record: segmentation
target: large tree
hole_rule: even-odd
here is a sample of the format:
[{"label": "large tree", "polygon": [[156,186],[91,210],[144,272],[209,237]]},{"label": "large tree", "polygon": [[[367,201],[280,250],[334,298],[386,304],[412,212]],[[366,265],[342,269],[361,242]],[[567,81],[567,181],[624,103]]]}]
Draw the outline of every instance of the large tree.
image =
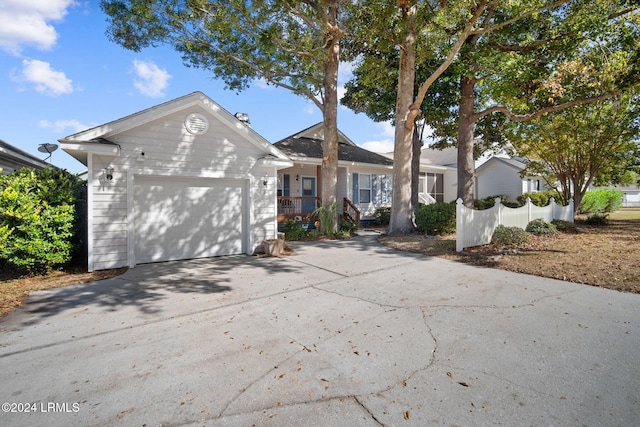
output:
[{"label": "large tree", "polygon": [[[583,0],[537,1],[493,1],[397,2],[402,10],[418,7],[416,22],[408,26],[407,12],[401,13],[400,26],[414,43],[406,47],[391,30],[376,33],[377,38],[386,37],[395,41],[399,54],[390,50],[372,49],[373,42],[359,44],[364,47],[359,58],[361,66],[369,61],[378,62],[380,56],[399,57],[399,82],[395,107],[396,134],[394,159],[406,164],[410,158],[410,143],[414,122],[426,98],[434,97],[446,100],[439,106],[427,101],[428,108],[423,108],[428,124],[435,127],[437,135],[458,145],[458,194],[469,206],[473,201],[473,168],[474,136],[480,136],[488,143],[500,138],[505,119],[492,113],[501,112],[511,120],[531,120],[547,112],[556,111],[579,103],[590,102],[616,95],[616,85],[630,85],[637,81],[637,65],[632,65],[638,42],[630,35],[636,33],[637,1]],[[571,99],[558,95],[553,80],[558,80],[553,71],[575,56],[581,57],[588,50],[606,42],[610,46],[617,45],[612,54],[603,54],[601,60],[592,62],[592,67],[608,77],[608,83]],[[394,187],[391,232],[401,233],[410,228],[407,193],[395,189],[408,187],[409,177],[408,168],[398,168],[394,173]],[[403,78],[403,56],[415,56],[417,51],[417,78],[414,82],[412,102],[408,105],[407,89],[400,88],[411,80]],[[459,85],[458,91],[450,91],[450,85],[434,86],[442,77],[449,83],[455,79]],[[357,84],[359,90],[368,90],[367,83],[375,82],[376,78],[366,77]],[[624,64],[631,65],[625,70],[621,69]],[[370,64],[365,69],[373,70]]]},{"label": "large tree", "polygon": [[340,44],[345,32],[341,29],[340,10],[343,2],[336,0],[261,0],[248,2],[241,0],[212,1],[208,0],[102,0],[100,5],[109,18],[108,36],[113,41],[128,49],[136,51],[159,44],[168,44],[180,53],[185,64],[209,70],[224,81],[229,89],[241,91],[258,79],[289,90],[310,100],[322,111],[325,131],[323,144],[322,177],[322,201],[335,230],[336,216],[331,207],[336,199],[338,154],[337,99]]},{"label": "large tree", "polygon": [[626,93],[613,99],[591,104],[580,105],[551,114],[542,115],[539,119],[527,122],[522,122],[516,125],[510,138],[519,152],[532,159],[527,166],[526,171],[548,176],[546,181],[558,184],[566,201],[573,196],[575,209],[579,207],[583,197],[589,186],[599,177],[601,184],[616,183],[615,175],[635,167],[639,148],[640,126],[640,96]]}]

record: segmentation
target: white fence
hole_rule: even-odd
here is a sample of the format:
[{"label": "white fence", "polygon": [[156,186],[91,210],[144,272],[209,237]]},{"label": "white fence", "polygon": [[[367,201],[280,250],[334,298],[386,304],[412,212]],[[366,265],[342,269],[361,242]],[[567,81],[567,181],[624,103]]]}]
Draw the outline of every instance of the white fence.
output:
[{"label": "white fence", "polygon": [[478,246],[490,243],[495,228],[499,225],[520,227],[524,230],[530,221],[540,218],[547,222],[557,219],[574,222],[574,204],[572,198],[567,206],[559,206],[552,197],[548,206],[540,207],[534,205],[529,198],[524,206],[517,208],[510,208],[502,205],[500,198],[496,198],[494,207],[484,210],[476,210],[465,207],[461,199],[457,199],[456,222],[456,251],[460,252],[466,247]]}]

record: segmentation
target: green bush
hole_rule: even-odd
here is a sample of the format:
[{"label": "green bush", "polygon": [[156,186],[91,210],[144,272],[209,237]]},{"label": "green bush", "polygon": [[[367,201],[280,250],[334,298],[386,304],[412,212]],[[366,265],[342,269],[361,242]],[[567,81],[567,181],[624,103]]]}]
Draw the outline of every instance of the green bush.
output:
[{"label": "green bush", "polygon": [[444,234],[455,232],[456,226],[456,204],[440,202],[428,205],[420,204],[416,214],[416,226],[418,230],[429,235]]},{"label": "green bush", "polygon": [[309,232],[296,221],[292,219],[290,219],[285,222],[284,227],[285,239],[291,241],[301,240],[306,238],[309,236]]},{"label": "green bush", "polygon": [[517,197],[518,201],[521,206],[525,205],[527,197],[529,198],[533,204],[539,207],[543,207],[549,205],[551,198],[554,198],[556,203],[560,205],[564,205],[564,199],[561,193],[557,191],[554,190],[550,191],[539,192],[529,193],[524,193]]},{"label": "green bush", "polygon": [[491,208],[495,206],[495,199],[500,197],[501,204],[507,207],[515,208],[520,206],[518,203],[510,201],[507,195],[498,195],[496,196],[490,196],[486,198],[482,199],[478,199],[474,200],[474,208],[478,210],[483,210]]},{"label": "green bush", "polygon": [[19,171],[0,177],[0,262],[10,267],[29,273],[45,272],[68,263],[72,258],[74,232],[77,228],[75,215],[76,209],[76,200],[81,191],[82,183],[78,178],[62,170],[50,168],[40,171],[29,168],[24,168]]},{"label": "green bush", "polygon": [[342,221],[339,223],[338,230],[338,235],[341,237],[349,237],[353,235],[354,235],[358,228],[358,224],[347,221]]},{"label": "green bush", "polygon": [[610,189],[596,189],[598,190],[587,191],[583,197],[578,210],[581,213],[595,213],[612,212],[618,209],[622,206],[622,193],[620,190]]},{"label": "green bush", "polygon": [[573,233],[577,232],[577,229],[576,225],[572,222],[567,221],[558,219],[554,219],[551,223],[551,224],[555,225],[558,231],[569,233]]},{"label": "green bush", "polygon": [[553,234],[557,233],[557,228],[554,224],[546,223],[543,219],[539,218],[531,221],[527,224],[525,231],[535,234]]},{"label": "green bush", "polygon": [[491,242],[498,245],[507,246],[511,246],[524,244],[530,242],[530,235],[524,230],[518,227],[509,227],[502,225],[498,225],[494,231],[492,237]]},{"label": "green bush", "polygon": [[381,208],[377,208],[374,214],[375,220],[377,225],[379,225],[384,226],[389,225],[390,221],[391,211],[391,207],[379,207]]},{"label": "green bush", "polygon": [[589,225],[596,226],[600,226],[607,225],[608,221],[608,215],[604,214],[595,213],[593,214],[588,216],[585,222]]}]

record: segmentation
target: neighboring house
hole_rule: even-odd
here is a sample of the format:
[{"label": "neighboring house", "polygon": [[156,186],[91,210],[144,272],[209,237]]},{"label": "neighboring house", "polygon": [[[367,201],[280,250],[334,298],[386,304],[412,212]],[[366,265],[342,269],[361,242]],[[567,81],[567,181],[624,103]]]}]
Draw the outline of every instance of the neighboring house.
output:
[{"label": "neighboring house", "polygon": [[135,265],[142,263],[236,254],[251,254],[267,239],[275,238],[277,231],[276,204],[276,179],[279,170],[294,165],[285,155],[248,126],[202,93],[196,92],[108,123],[69,136],[60,140],[63,149],[88,167],[88,243],[89,271]]},{"label": "neighboring house", "polygon": [[521,173],[526,166],[524,159],[514,157],[506,158],[493,156],[480,165],[476,167],[475,176],[475,199],[483,199],[489,197],[503,195],[507,196],[514,203],[521,194],[541,191],[545,191],[548,187],[545,180],[541,177],[537,176],[529,176],[521,177]]},{"label": "neighboring house", "polygon": [[449,148],[442,150],[437,150],[426,147],[421,150],[419,187],[420,199],[421,203],[442,202],[450,202],[456,200],[457,194],[457,148]]},{"label": "neighboring house", "polygon": [[623,202],[622,207],[631,207],[640,208],[640,186],[636,186],[614,187],[619,190],[623,192]]},{"label": "neighboring house", "polygon": [[46,162],[1,140],[0,141],[0,173],[6,175],[26,167],[34,168],[40,170],[45,169],[48,165]]},{"label": "neighboring house", "polygon": [[[378,207],[391,206],[392,176],[393,160],[364,149],[358,146],[341,132],[339,132],[337,187],[338,213],[357,221],[355,210],[359,211],[359,219],[363,221],[373,220],[375,211]],[[322,180],[321,167],[323,154],[321,145],[324,137],[324,124],[319,123],[274,144],[274,146],[284,153],[294,162],[293,167],[280,170],[278,178],[278,217],[280,222],[290,219],[296,219],[300,221],[313,221],[311,214],[319,204],[322,188]]]},{"label": "neighboring house", "polygon": [[[548,186],[545,180],[538,176],[529,176],[521,177],[520,174],[526,166],[526,159],[509,155],[505,149],[497,152],[488,151],[475,161],[475,167],[474,198],[481,199],[494,196],[505,195],[515,202],[520,194],[547,190]],[[438,150],[427,147],[422,149],[421,160],[421,170],[426,165],[432,167],[440,166],[446,168],[444,179],[446,183],[445,201],[455,200],[457,196],[457,148],[452,147],[442,150]]]}]

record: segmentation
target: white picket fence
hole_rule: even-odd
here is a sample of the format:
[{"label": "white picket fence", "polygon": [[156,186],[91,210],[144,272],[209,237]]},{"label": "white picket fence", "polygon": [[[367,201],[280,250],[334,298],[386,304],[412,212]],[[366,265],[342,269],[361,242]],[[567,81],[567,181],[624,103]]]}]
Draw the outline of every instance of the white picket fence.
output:
[{"label": "white picket fence", "polygon": [[498,225],[515,226],[524,229],[530,221],[540,218],[547,222],[557,219],[574,222],[574,204],[572,198],[567,206],[559,206],[552,197],[548,206],[542,207],[535,206],[528,198],[524,206],[517,208],[510,208],[502,205],[500,198],[496,198],[494,207],[484,210],[476,210],[465,207],[460,197],[457,201],[456,218],[456,251],[460,252],[467,247],[477,246],[490,243],[494,230]]}]

